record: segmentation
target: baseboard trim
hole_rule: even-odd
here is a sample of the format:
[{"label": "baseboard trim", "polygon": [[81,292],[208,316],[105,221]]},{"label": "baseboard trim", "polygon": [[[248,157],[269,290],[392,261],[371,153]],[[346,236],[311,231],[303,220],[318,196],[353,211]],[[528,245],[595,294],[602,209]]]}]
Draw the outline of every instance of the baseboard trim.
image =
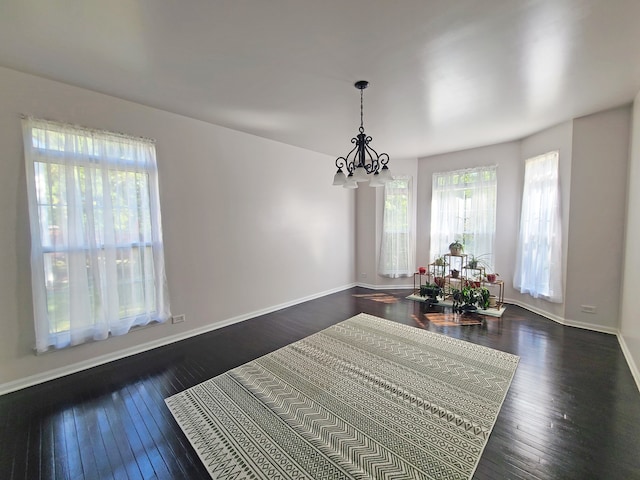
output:
[{"label": "baseboard trim", "polygon": [[602,333],[613,335],[618,335],[618,329],[611,327],[607,327],[595,325],[583,322],[576,321],[565,318],[564,325]]},{"label": "baseboard trim", "polygon": [[519,306],[532,312],[565,326],[569,326],[602,333],[617,335],[618,331],[616,328],[600,326],[583,322],[575,321],[550,313],[528,304],[511,299],[505,299],[505,303],[507,303]]},{"label": "baseboard trim", "polygon": [[212,324],[165,337],[129,348],[59,368],[13,381],[0,384],[0,396],[75,373],[141,353],[202,334],[253,318],[273,312],[355,287],[356,283],[353,283],[335,288],[255,311],[229,318]]},{"label": "baseboard trim", "polygon": [[637,387],[640,392],[640,371],[634,360],[621,332],[617,332],[617,337],[626,361],[630,369],[632,375],[636,383]]}]

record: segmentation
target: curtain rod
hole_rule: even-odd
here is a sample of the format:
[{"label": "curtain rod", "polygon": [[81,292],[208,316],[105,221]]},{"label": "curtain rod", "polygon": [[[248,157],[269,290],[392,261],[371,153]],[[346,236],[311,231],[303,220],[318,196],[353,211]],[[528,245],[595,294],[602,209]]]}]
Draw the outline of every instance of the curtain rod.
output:
[{"label": "curtain rod", "polygon": [[55,124],[61,127],[78,129],[90,133],[108,134],[114,136],[132,140],[141,140],[155,144],[156,140],[152,138],[132,135],[120,132],[114,132],[109,130],[87,127],[80,125],[50,119],[40,118],[25,114],[20,114],[20,119],[28,119],[42,122]]},{"label": "curtain rod", "polygon": [[483,168],[495,168],[497,169],[499,165],[497,164],[494,164],[490,165],[480,165],[475,167],[471,167],[460,169],[451,170],[449,171],[433,172],[433,175],[451,174],[454,173],[462,173],[477,170]]}]

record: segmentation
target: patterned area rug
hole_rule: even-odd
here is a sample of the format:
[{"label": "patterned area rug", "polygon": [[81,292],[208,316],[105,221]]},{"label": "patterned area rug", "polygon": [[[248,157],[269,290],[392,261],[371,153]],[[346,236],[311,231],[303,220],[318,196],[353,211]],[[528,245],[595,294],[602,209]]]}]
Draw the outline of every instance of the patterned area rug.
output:
[{"label": "patterned area rug", "polygon": [[514,375],[520,357],[365,314],[360,314],[349,319],[166,399],[167,405],[211,475],[215,479],[471,479]]}]

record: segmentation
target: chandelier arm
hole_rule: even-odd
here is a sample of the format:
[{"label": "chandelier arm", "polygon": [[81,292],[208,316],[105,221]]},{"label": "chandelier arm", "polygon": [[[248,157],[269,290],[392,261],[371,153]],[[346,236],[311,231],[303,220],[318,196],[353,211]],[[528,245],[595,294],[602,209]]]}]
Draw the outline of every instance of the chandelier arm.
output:
[{"label": "chandelier arm", "polygon": [[339,157],[336,161],[336,166],[341,169],[341,168],[345,168],[346,169],[348,174],[353,174],[355,170],[355,166],[353,161],[350,161],[347,156],[347,158],[343,157]]},{"label": "chandelier arm", "polygon": [[358,149],[357,140],[356,138],[352,138],[352,143],[356,144],[352,150],[344,157],[338,157],[336,160],[336,165],[338,168],[345,167],[350,174],[354,172],[356,167],[355,158],[355,154],[353,159],[350,159],[351,155]]},{"label": "chandelier arm", "polygon": [[370,164],[364,166],[368,173],[375,173],[381,171],[382,167],[386,166],[389,162],[389,154],[385,153],[378,154],[377,151],[368,145],[365,145],[366,152],[369,157]]}]

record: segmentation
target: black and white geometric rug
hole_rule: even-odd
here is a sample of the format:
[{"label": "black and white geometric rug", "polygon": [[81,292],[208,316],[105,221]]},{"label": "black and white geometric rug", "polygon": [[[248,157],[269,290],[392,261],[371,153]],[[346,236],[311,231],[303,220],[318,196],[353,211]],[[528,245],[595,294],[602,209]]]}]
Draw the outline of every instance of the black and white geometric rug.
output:
[{"label": "black and white geometric rug", "polygon": [[214,479],[471,479],[505,397],[519,360],[517,356],[365,314],[361,314],[168,398],[165,402]]}]

